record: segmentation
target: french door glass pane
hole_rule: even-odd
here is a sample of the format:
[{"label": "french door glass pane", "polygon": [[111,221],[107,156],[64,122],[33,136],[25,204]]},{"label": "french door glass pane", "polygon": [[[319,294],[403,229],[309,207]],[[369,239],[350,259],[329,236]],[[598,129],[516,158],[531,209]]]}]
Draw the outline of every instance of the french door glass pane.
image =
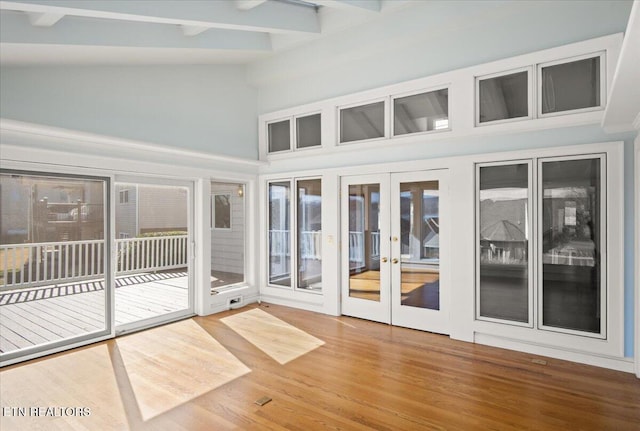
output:
[{"label": "french door glass pane", "polygon": [[340,143],[384,137],[384,127],[385,121],[384,116],[384,101],[373,103],[340,110]]},{"label": "french door glass pane", "polygon": [[601,183],[600,158],[582,160],[542,162],[542,181],[543,191],[542,212],[543,216],[542,235],[543,240],[542,249],[543,271],[542,277],[543,307],[542,319],[544,326],[548,326],[595,333],[601,333],[601,247],[602,243],[601,230]]},{"label": "french door glass pane", "polygon": [[246,223],[244,202],[246,198],[244,185],[239,183],[211,182],[212,214],[213,222],[211,232],[211,286],[213,290],[245,281],[245,235]]},{"label": "french door glass pane", "polygon": [[321,113],[307,116],[296,118],[296,144],[297,148],[307,148],[321,145]]},{"label": "french door glass pane", "polygon": [[297,255],[298,275],[297,288],[319,291],[322,289],[322,257],[321,250],[322,236],[321,213],[322,198],[321,193],[321,180],[316,178],[311,180],[298,180],[297,185]]},{"label": "french door glass pane", "polygon": [[0,176],[1,239],[0,252],[0,354],[18,354],[26,349],[31,352],[76,341],[78,337],[89,338],[90,334],[105,334],[108,329],[106,271],[109,253],[105,245],[107,183],[101,179],[51,175],[3,172]]},{"label": "french door glass pane", "polygon": [[282,286],[291,286],[290,222],[290,207],[291,185],[289,181],[273,182],[268,184],[269,208],[269,283]]},{"label": "french door glass pane", "polygon": [[117,260],[116,267],[115,318],[116,326],[132,323],[179,311],[189,309],[188,220],[188,189],[184,187],[151,185],[130,183],[116,183],[116,195],[122,195],[123,191],[127,191],[128,198],[125,203],[121,198],[116,205],[116,241]]},{"label": "french door glass pane", "polygon": [[552,66],[542,67],[542,114],[600,106],[600,56],[596,57]]},{"label": "french door glass pane", "polygon": [[449,128],[448,113],[448,89],[442,89],[440,90],[403,97],[394,99],[394,136]]},{"label": "french door glass pane", "polygon": [[276,122],[268,124],[268,145],[270,153],[290,150],[290,120],[283,120],[285,121]]},{"label": "french door glass pane", "polygon": [[529,184],[528,164],[479,167],[479,194],[478,198],[479,216],[479,316],[521,322],[529,322],[529,273],[528,269],[529,261],[528,251],[529,243],[529,210],[530,204],[528,196]]},{"label": "french door glass pane", "polygon": [[439,196],[439,181],[423,181],[423,182],[400,183],[401,265],[401,305],[440,310],[440,300],[439,265],[440,261]]},{"label": "french door glass pane", "polygon": [[358,184],[349,186],[349,257],[350,265],[349,296],[376,301],[380,301],[380,227],[379,222],[380,184]]},{"label": "french door glass pane", "polygon": [[509,119],[528,116],[528,71],[524,71],[492,78],[479,79],[479,122],[483,123],[492,121]]}]

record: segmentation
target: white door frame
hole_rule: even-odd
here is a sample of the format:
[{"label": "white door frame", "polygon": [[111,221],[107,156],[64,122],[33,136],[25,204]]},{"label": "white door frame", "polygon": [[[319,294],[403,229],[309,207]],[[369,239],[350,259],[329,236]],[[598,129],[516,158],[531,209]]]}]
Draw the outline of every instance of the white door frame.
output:
[{"label": "white door frame", "polygon": [[[443,334],[449,334],[451,271],[450,273],[451,218],[448,193],[448,170],[423,171],[391,174],[391,252],[392,263],[391,268],[392,279],[391,286],[392,293],[391,306],[391,320],[394,325]],[[439,207],[438,213],[439,223],[439,283],[440,287],[439,296],[439,310],[403,305],[401,299],[401,284],[402,280],[401,267],[402,263],[401,248],[401,228],[400,187],[401,183],[421,182],[422,181],[438,181]]]},{"label": "white door frame", "polygon": [[[449,334],[451,273],[450,268],[450,242],[440,241],[440,285],[439,310],[401,305],[401,241],[392,241],[393,237],[400,238],[400,184],[405,182],[428,181],[438,181],[440,194],[439,210],[440,230],[441,238],[451,238],[451,218],[448,194],[448,169],[431,170],[396,173],[385,172],[376,174],[345,176],[341,176],[341,236],[342,240],[341,253],[341,263],[342,271],[341,284],[342,314],[374,321],[444,334]],[[380,188],[379,216],[380,234],[380,302],[350,297],[349,238],[349,186],[356,184],[379,184]]]},{"label": "white door frame", "polygon": [[[348,176],[341,177],[341,236],[342,240],[341,253],[342,278],[341,282],[342,314],[388,324],[391,323],[390,293],[390,261],[389,257],[390,247],[389,240],[390,212],[389,191],[390,177],[387,173],[383,174]],[[349,186],[358,184],[376,184],[380,186],[379,193],[380,198],[379,207],[380,247],[380,301],[369,300],[350,296],[349,222]]]},{"label": "white door frame", "polygon": [[[115,318],[117,305],[114,300],[113,317],[113,323],[116,337],[127,333],[141,330],[183,319],[194,315],[195,303],[195,293],[194,275],[196,271],[194,233],[195,225],[194,221],[195,187],[194,181],[163,178],[128,175],[116,175],[112,184],[114,200],[112,205],[113,211],[112,221],[115,229],[115,209],[117,196],[115,194],[116,185],[120,183],[155,186],[183,187],[188,189],[187,210],[187,229],[188,233],[187,246],[188,278],[188,305],[185,309],[119,325],[115,324]],[[117,263],[115,233],[111,234],[112,266],[115,270]],[[115,297],[115,278],[113,293]]]}]

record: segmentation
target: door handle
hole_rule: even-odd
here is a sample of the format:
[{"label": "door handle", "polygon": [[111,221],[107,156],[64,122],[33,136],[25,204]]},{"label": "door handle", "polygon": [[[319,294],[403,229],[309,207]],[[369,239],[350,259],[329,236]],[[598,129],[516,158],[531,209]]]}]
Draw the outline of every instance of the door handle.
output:
[{"label": "door handle", "polygon": [[393,264],[397,264],[398,263],[398,259],[397,258],[393,258],[392,261]]},{"label": "door handle", "polygon": [[384,264],[385,263],[389,260],[385,257],[382,257],[381,260]]}]

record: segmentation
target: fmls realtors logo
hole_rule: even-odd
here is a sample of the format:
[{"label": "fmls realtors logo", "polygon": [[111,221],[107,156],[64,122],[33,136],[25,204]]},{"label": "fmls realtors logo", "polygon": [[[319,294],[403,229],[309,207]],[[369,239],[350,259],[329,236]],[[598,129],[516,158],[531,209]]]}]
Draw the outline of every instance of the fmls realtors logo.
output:
[{"label": "fmls realtors logo", "polygon": [[88,407],[35,407],[2,407],[2,416],[5,417],[74,417],[91,416],[91,409]]}]

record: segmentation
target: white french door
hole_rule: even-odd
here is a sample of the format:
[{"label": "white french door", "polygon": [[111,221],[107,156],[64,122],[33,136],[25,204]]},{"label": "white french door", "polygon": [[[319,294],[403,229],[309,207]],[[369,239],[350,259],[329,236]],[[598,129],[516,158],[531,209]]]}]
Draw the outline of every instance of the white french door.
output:
[{"label": "white french door", "polygon": [[449,245],[447,241],[450,236],[447,174],[445,170],[342,177],[342,314],[365,319],[439,333],[449,333]]}]

